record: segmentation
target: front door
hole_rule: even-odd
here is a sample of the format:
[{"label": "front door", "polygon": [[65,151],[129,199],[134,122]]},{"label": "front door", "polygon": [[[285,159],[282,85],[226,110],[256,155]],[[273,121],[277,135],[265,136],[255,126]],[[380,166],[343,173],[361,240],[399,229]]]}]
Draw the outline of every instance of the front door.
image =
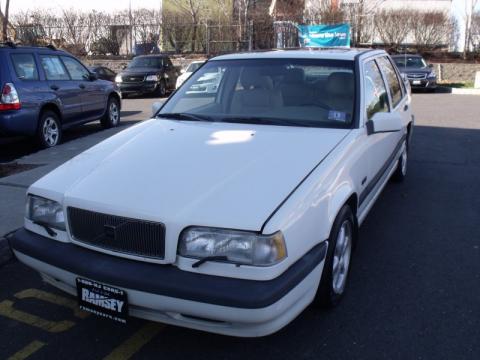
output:
[{"label": "front door", "polygon": [[85,66],[83,66],[77,59],[67,56],[60,56],[72,79],[72,80],[77,81],[79,87],[81,90],[83,104],[82,110],[84,119],[99,117],[104,113],[106,106],[106,101],[105,94],[102,90],[102,82],[95,80],[90,77],[90,73]]}]

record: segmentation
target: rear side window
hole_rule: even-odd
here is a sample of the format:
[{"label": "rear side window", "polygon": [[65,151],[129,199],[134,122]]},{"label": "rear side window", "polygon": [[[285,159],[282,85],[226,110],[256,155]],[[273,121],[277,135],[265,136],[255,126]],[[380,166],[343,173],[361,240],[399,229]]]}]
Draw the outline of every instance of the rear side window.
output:
[{"label": "rear side window", "polygon": [[22,80],[38,80],[38,73],[33,55],[31,54],[11,54],[12,61],[17,77]]},{"label": "rear side window", "polygon": [[47,80],[70,80],[69,76],[65,68],[59,58],[59,57],[55,56],[41,55],[40,57],[42,66],[45,72]]},{"label": "rear side window", "polygon": [[84,80],[88,79],[89,75],[88,71],[81,63],[74,59],[69,57],[62,56],[62,59],[73,81],[74,80]]},{"label": "rear side window", "polygon": [[400,84],[400,80],[398,78],[397,74],[389,60],[385,56],[377,59],[379,65],[383,72],[386,77],[392,98],[393,108],[396,107],[401,100],[403,95],[402,92],[402,88]]},{"label": "rear side window", "polygon": [[371,60],[366,63],[365,68],[365,102],[367,118],[370,120],[376,112],[388,112],[388,97],[386,88],[382,77],[377,65],[375,61]]}]

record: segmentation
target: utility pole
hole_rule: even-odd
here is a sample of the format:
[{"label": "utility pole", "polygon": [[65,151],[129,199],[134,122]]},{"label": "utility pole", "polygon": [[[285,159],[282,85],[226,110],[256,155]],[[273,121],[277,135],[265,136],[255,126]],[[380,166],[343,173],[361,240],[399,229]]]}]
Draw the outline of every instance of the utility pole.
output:
[{"label": "utility pole", "polygon": [[3,40],[5,43],[8,39],[8,30],[9,12],[9,6],[10,0],[6,0],[5,13],[3,20]]}]

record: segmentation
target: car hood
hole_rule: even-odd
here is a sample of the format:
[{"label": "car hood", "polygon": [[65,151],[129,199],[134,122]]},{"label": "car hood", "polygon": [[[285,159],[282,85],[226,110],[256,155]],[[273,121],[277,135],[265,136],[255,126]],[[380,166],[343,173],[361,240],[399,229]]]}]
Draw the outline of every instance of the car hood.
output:
[{"label": "car hood", "polygon": [[290,193],[309,173],[347,134],[350,130],[219,123],[209,123],[152,119],[124,131],[93,147],[64,164],[31,186],[30,192],[50,198],[63,200],[65,207],[72,206],[111,214],[162,222],[171,228],[199,225],[250,230],[259,230],[270,215]]},{"label": "car hood", "polygon": [[161,69],[157,68],[147,67],[143,67],[139,68],[125,69],[120,72],[120,75],[124,76],[127,75],[138,75],[149,74],[151,73],[156,74],[161,72]]},{"label": "car hood", "polygon": [[410,73],[422,73],[427,74],[433,71],[433,69],[428,67],[400,67],[398,68],[401,73],[409,74]]}]

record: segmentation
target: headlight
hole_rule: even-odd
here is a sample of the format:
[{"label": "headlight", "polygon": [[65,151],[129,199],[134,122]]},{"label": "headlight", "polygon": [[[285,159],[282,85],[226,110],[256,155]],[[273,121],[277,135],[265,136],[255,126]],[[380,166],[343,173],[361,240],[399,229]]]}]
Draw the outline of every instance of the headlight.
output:
[{"label": "headlight", "polygon": [[279,231],[271,235],[263,235],[252,232],[202,227],[192,227],[185,230],[181,235],[179,243],[178,252],[181,256],[202,259],[209,257],[225,257],[227,262],[239,264],[258,266],[269,266],[277,263],[284,259],[287,255],[285,241],[282,233]]},{"label": "headlight", "polygon": [[436,76],[435,70],[434,72],[433,70],[426,76],[429,78],[435,78]]},{"label": "headlight", "polygon": [[122,78],[120,74],[118,75],[116,75],[115,80],[116,83],[120,83],[122,82]]},{"label": "headlight", "polygon": [[33,222],[41,223],[50,227],[62,230],[65,230],[65,221],[63,209],[60,203],[55,201],[33,195],[28,195],[26,207],[26,217]]},{"label": "headlight", "polygon": [[158,81],[159,79],[158,75],[149,75],[147,76],[146,76],[145,80],[148,81]]},{"label": "headlight", "polygon": [[177,78],[176,84],[176,88],[180,87],[183,83],[184,81],[184,79],[179,77],[180,78]]}]

